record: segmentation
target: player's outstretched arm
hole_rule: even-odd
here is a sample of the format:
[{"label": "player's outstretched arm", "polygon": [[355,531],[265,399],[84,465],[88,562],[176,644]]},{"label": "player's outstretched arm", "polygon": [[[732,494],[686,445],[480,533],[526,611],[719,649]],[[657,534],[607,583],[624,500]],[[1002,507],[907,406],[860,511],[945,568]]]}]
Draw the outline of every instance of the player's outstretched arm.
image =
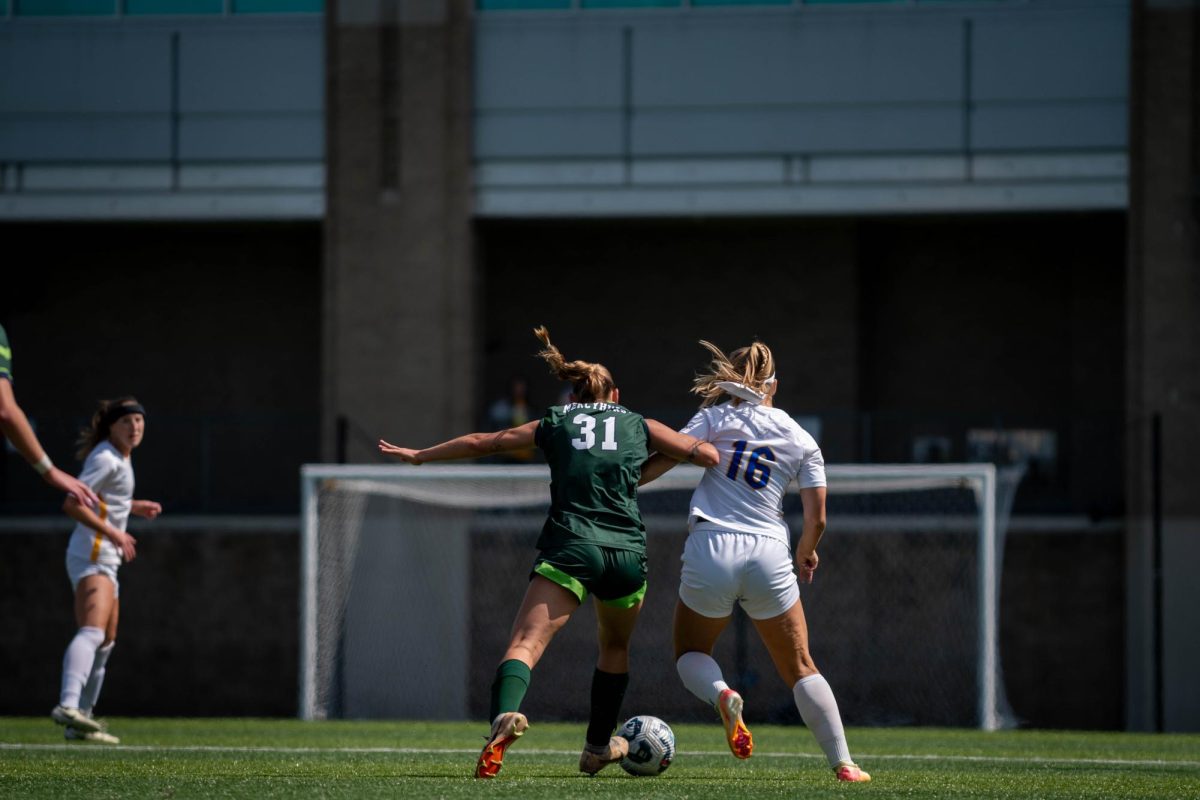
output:
[{"label": "player's outstretched arm", "polygon": [[686,434],[681,434],[654,419],[645,419],[649,435],[651,449],[677,461],[686,461],[705,468],[715,466],[719,461],[719,453],[713,445]]},{"label": "player's outstretched arm", "polygon": [[474,458],[533,447],[539,421],[530,422],[518,427],[496,432],[467,434],[422,450],[402,447],[380,440],[378,445],[380,453],[397,457],[410,464],[418,465],[432,461]]},{"label": "player's outstretched arm", "polygon": [[89,507],[94,507],[99,500],[89,486],[54,466],[37,439],[23,411],[17,403],[9,380],[0,378],[0,430],[33,468],[40,473],[47,484],[70,495],[80,504]]},{"label": "player's outstretched arm", "polygon": [[680,462],[661,453],[655,453],[641,466],[640,476],[638,484],[640,486],[647,484],[660,477]]}]

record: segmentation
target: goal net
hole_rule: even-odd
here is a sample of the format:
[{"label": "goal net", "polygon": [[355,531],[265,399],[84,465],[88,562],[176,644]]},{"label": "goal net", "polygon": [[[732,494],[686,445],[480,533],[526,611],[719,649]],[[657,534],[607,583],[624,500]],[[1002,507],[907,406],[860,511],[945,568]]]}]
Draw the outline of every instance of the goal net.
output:
[{"label": "goal net", "polygon": [[[549,471],[543,466],[421,466],[306,465],[302,469],[301,618],[299,717],[306,718],[485,719],[492,678],[526,587],[548,502]],[[801,586],[814,659],[833,686],[846,724],[1004,727],[1011,719],[1003,693],[998,644],[999,582],[1007,514],[1020,474],[985,464],[828,466],[828,522],[814,584]],[[702,471],[684,464],[638,492],[648,535],[649,588],[632,645],[630,685],[622,711],[681,721],[707,720],[712,713],[686,691],[675,674],[670,633],[690,494]],[[594,611],[588,601],[554,640],[536,669],[523,709],[536,719],[584,720],[596,650]],[[747,698],[747,719],[774,722],[800,721],[788,688],[780,680],[750,621],[738,609],[714,652],[729,681]],[[783,507],[794,537],[801,530],[802,508],[794,486]]]}]

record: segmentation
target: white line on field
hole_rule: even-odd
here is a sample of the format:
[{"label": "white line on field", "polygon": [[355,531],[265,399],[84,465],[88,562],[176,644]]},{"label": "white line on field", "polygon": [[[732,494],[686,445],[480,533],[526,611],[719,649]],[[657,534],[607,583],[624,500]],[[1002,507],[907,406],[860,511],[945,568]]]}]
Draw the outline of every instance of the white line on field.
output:
[{"label": "white line on field", "polygon": [[[87,750],[93,752],[115,751],[134,752],[179,752],[311,754],[390,754],[394,755],[441,754],[458,754],[475,755],[478,751],[474,749],[450,748],[374,747],[291,747],[269,746],[213,746],[191,745],[169,746],[129,745],[102,746],[81,744],[0,743],[0,750]],[[998,756],[923,754],[860,754],[856,757],[863,762],[898,760],[939,761],[988,763],[1014,763],[1048,765],[1083,765],[1200,768],[1200,761],[1189,760],[1089,758],[1052,758],[1029,756]],[[820,755],[808,753],[759,752],[754,753],[755,758],[784,758],[821,759]],[[518,752],[536,755],[575,756],[577,751],[529,748],[521,748]],[[681,756],[724,756],[728,751],[680,751]]]}]

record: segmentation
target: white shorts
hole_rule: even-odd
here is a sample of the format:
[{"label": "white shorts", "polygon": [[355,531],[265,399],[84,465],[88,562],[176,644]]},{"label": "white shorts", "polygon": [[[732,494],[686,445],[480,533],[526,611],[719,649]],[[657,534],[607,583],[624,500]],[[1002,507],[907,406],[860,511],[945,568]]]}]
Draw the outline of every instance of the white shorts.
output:
[{"label": "white shorts", "polygon": [[119,597],[119,582],[117,576],[118,566],[93,562],[89,559],[67,553],[66,559],[66,570],[74,591],[82,578],[91,575],[105,575],[112,581],[114,588],[114,597]]},{"label": "white shorts", "polygon": [[684,548],[679,597],[688,608],[705,617],[722,618],[731,614],[736,601],[752,619],[766,619],[783,614],[799,600],[799,587],[788,545],[774,537],[730,531],[708,526],[698,526],[689,535]]}]

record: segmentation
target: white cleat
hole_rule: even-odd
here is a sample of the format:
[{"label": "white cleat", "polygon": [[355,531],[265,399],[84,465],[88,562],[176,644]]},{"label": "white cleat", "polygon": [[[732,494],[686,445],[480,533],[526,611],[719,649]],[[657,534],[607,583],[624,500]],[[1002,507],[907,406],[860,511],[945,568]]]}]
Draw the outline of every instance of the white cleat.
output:
[{"label": "white cleat", "polygon": [[78,708],[66,707],[60,704],[55,706],[50,713],[51,718],[57,723],[61,725],[75,727],[78,731],[91,732],[99,732],[102,728],[101,724],[88,716]]},{"label": "white cleat", "polygon": [[82,731],[72,726],[67,726],[64,731],[64,739],[71,740],[85,741],[97,743],[115,745],[120,743],[120,739],[114,735],[102,730],[94,731]]},{"label": "white cleat", "polygon": [[628,755],[629,745],[627,740],[618,736],[612,736],[606,745],[597,747],[587,744],[581,754],[579,764],[579,771],[589,775],[594,775],[609,764],[619,762]]}]

